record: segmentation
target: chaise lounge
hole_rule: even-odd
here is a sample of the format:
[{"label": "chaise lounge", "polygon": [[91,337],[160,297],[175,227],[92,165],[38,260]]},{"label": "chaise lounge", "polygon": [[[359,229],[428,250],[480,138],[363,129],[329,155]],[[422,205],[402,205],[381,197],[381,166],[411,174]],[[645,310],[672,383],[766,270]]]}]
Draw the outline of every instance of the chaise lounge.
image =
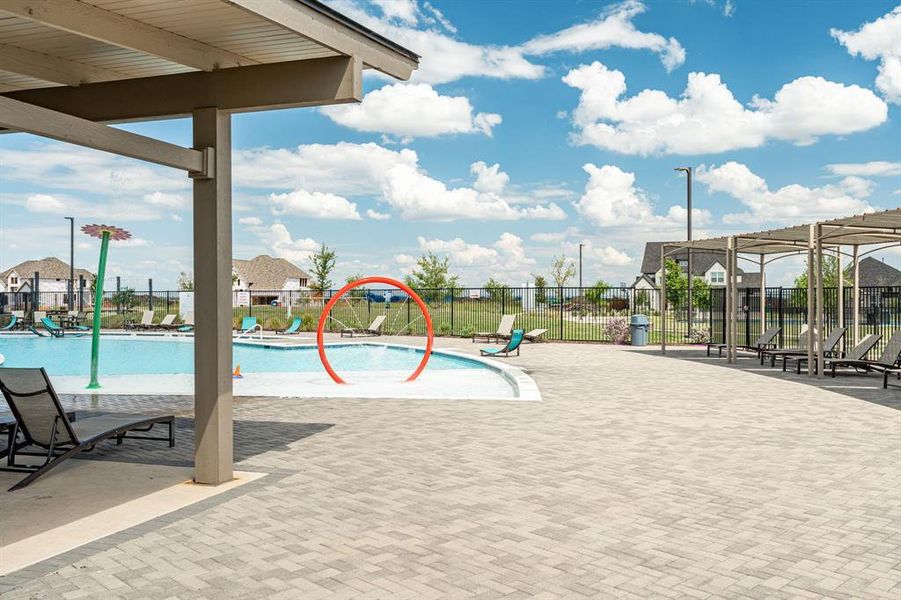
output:
[{"label": "chaise lounge", "polygon": [[[0,372],[0,388],[16,420],[9,438],[9,446],[6,451],[7,465],[4,470],[31,473],[7,490],[13,491],[26,487],[66,460],[83,451],[90,451],[101,441],[115,438],[118,446],[125,439],[137,439],[167,441],[170,447],[174,447],[174,415],[154,416],[131,414],[115,414],[83,418],[73,422],[67,416],[43,368],[2,368]],[[168,424],[168,437],[157,437],[130,434],[148,432],[157,424]],[[44,457],[43,464],[35,465],[16,463],[16,456]]]},{"label": "chaise lounge", "polygon": [[870,360],[862,359],[854,360],[846,358],[830,360],[826,362],[826,367],[830,368],[832,377],[836,377],[836,371],[837,367],[842,367],[853,369],[854,372],[862,374],[872,372],[884,373],[889,370],[893,370],[901,366],[901,330],[895,330],[889,340],[881,355],[875,360]]},{"label": "chaise lounge", "polygon": [[[823,344],[823,353],[825,358],[834,358],[840,356],[840,352],[835,350],[847,331],[845,327],[837,327],[832,329]],[[803,356],[807,356],[807,349],[787,350],[780,351],[773,351],[769,353],[771,361],[771,367],[775,365],[775,361],[777,357],[782,357],[782,370],[786,372],[787,366],[787,361],[790,357]]]},{"label": "chaise lounge", "polygon": [[345,328],[341,330],[340,337],[359,335],[377,336],[381,335],[381,328],[386,318],[386,315],[377,315],[368,328]]},{"label": "chaise lounge", "polygon": [[492,340],[499,341],[502,339],[510,338],[513,328],[515,320],[515,315],[506,314],[502,316],[497,329],[495,332],[477,332],[472,335],[473,344],[478,339],[483,339],[487,342],[491,342]]},{"label": "chaise lounge", "polygon": [[[775,346],[774,341],[781,331],[781,327],[775,326],[768,329],[750,346],[738,346],[738,349],[753,351],[758,354],[765,349]],[[722,357],[723,350],[727,348],[727,344],[715,343],[708,343],[706,346],[706,353],[709,358],[712,348],[717,348],[719,357]]]},{"label": "chaise lounge", "polygon": [[496,357],[502,355],[505,357],[509,357],[510,353],[514,351],[518,357],[520,354],[520,347],[524,338],[524,332],[522,329],[512,330],[511,337],[504,347],[498,348],[489,348],[480,350],[480,354],[483,356],[492,356]]},{"label": "chaise lounge", "polygon": [[[836,355],[834,356],[848,360],[864,360],[866,356],[878,342],[882,338],[882,334],[870,334],[865,337],[843,357]],[[793,360],[797,362],[796,373],[801,374],[802,366],[808,362],[808,356],[804,353],[799,355],[788,355],[783,358],[783,371],[787,371],[787,363]],[[814,365],[817,361],[817,357],[814,355]],[[824,358],[830,358],[825,355]]]}]

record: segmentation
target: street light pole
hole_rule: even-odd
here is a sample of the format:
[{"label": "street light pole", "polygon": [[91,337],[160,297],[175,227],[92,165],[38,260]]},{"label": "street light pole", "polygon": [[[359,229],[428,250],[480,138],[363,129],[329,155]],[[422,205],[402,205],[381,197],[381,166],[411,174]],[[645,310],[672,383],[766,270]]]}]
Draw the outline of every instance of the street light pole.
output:
[{"label": "street light pole", "polygon": [[[688,313],[688,334],[690,338],[692,333],[693,317],[693,294],[692,296],[693,278],[691,248],[687,248],[687,291]],[[687,212],[687,240],[692,241],[692,167],[679,167],[673,170],[685,172],[687,177],[686,182]]]},{"label": "street light pole", "polygon": [[582,268],[582,250],[585,243],[579,243],[579,279],[580,295],[581,293],[581,288],[583,287]]},{"label": "street light pole", "polygon": [[74,217],[65,217],[63,218],[70,221],[70,275],[68,287],[68,298],[67,302],[69,311],[73,309],[74,297]]}]

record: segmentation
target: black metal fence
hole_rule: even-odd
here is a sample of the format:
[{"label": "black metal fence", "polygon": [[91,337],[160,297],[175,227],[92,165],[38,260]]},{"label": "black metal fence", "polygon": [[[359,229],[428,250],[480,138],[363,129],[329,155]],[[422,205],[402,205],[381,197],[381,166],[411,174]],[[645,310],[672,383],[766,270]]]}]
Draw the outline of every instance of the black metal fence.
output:
[{"label": "black metal fence", "polygon": [[[635,313],[647,314],[651,322],[649,343],[660,343],[660,291],[617,287],[603,289],[570,287],[556,288],[486,288],[426,289],[416,291],[426,302],[436,335],[468,336],[475,332],[495,330],[502,314],[516,314],[516,327],[527,330],[546,329],[545,338],[553,340],[600,342],[622,341],[628,338],[628,318]],[[398,289],[356,288],[340,299],[329,314],[328,330],[368,326],[377,315],[385,315],[383,330],[387,333],[422,335],[427,329],[416,304]],[[234,324],[237,328],[244,316],[253,316],[267,330],[285,329],[296,316],[301,317],[304,331],[314,331],[332,291],[320,294],[305,290],[256,290],[248,292],[233,291]],[[780,345],[793,345],[807,317],[807,289],[767,288],[765,295],[767,322],[760,324],[760,289],[740,289],[738,303],[738,338],[749,345],[766,326],[781,326]],[[706,294],[695,298],[690,329],[685,291],[668,293],[667,312],[667,343],[676,344],[697,341],[725,341],[725,289],[713,288]],[[101,325],[105,328],[122,328],[128,321],[139,322],[144,310],[154,310],[154,323],[167,314],[185,315],[180,302],[182,291],[105,291],[101,311]],[[861,335],[876,332],[887,338],[890,331],[901,328],[901,287],[869,287],[860,289]],[[28,317],[34,309],[55,313],[71,310],[84,310],[87,324],[92,323],[93,297],[88,290],[75,294],[70,307],[68,292],[0,293],[0,313],[19,311]],[[838,323],[837,289],[824,289],[827,331]],[[851,326],[853,310],[852,290],[846,288],[844,302],[845,324]]]}]

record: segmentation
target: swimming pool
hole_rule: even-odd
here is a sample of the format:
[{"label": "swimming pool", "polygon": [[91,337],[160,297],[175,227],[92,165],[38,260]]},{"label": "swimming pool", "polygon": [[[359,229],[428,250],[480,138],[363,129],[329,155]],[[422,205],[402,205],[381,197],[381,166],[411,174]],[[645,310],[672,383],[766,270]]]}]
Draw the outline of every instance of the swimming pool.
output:
[{"label": "swimming pool", "polygon": [[[315,344],[283,338],[269,341],[234,344],[233,365],[240,365],[243,378],[234,380],[234,395],[303,398],[384,398],[541,400],[536,383],[520,369],[502,362],[484,359],[448,349],[434,350],[425,371],[415,382],[404,382],[422,359],[422,348],[371,340],[349,343],[336,342],[327,344],[328,360],[350,385],[336,385],[324,371]],[[123,395],[192,395],[194,391],[193,370],[193,338],[143,335],[103,335],[100,351],[100,389],[89,393]],[[83,394],[88,380],[91,344],[90,337],[40,338],[31,335],[0,335],[0,353],[7,359],[2,367],[45,367],[59,394]]]}]

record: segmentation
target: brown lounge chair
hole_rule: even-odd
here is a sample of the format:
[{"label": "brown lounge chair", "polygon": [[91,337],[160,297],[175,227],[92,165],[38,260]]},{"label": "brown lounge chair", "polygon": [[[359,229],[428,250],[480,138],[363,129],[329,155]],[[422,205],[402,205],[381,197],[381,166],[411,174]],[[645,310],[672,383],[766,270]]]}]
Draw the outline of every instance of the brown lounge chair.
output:
[{"label": "brown lounge chair", "polygon": [[[824,357],[829,358],[834,358],[841,355],[836,349],[847,330],[843,327],[837,327],[832,329],[823,344],[823,349]],[[775,361],[777,357],[781,357],[783,363],[782,370],[786,372],[787,364],[787,360],[792,357],[803,356],[807,356],[807,349],[773,351],[769,353],[771,361],[771,367],[775,365]]]},{"label": "brown lounge chair", "polygon": [[833,359],[826,362],[826,367],[831,369],[832,377],[836,377],[836,371],[837,367],[844,367],[852,369],[858,373],[864,373],[875,372],[884,373],[889,370],[893,370],[901,366],[901,330],[895,330],[889,340],[881,355],[875,360],[868,360],[864,359],[854,360],[845,358],[837,359]]},{"label": "brown lounge chair", "polygon": [[[775,326],[768,329],[750,346],[737,346],[738,349],[745,350],[749,350],[759,354],[763,350],[774,346],[774,340],[781,331],[781,327]],[[727,344],[715,343],[708,343],[705,350],[709,358],[712,348],[718,349],[718,356],[722,357],[723,350],[727,348]]]},{"label": "brown lounge chair", "polygon": [[[9,437],[10,444],[6,452],[7,466],[2,470],[31,473],[8,490],[13,491],[26,487],[66,460],[83,451],[90,451],[101,441],[115,438],[118,446],[124,438],[167,441],[170,447],[174,446],[174,415],[154,416],[131,414],[114,414],[83,418],[74,422],[69,419],[43,368],[1,368],[0,373],[0,388],[16,420],[13,430]],[[168,437],[129,435],[130,432],[148,432],[157,424],[168,424]],[[42,465],[18,464],[15,459],[18,455],[44,457]]]},{"label": "brown lounge chair", "polygon": [[[849,360],[864,360],[866,356],[878,342],[882,338],[882,334],[869,334],[864,338],[855,346],[842,358]],[[796,373],[801,374],[802,365],[807,364],[808,358],[805,351],[803,354],[795,355],[788,355],[783,357],[783,371],[787,371],[787,362],[793,360],[797,362]],[[814,363],[815,365],[818,357],[814,356]],[[825,355],[824,358],[832,358]]]}]

